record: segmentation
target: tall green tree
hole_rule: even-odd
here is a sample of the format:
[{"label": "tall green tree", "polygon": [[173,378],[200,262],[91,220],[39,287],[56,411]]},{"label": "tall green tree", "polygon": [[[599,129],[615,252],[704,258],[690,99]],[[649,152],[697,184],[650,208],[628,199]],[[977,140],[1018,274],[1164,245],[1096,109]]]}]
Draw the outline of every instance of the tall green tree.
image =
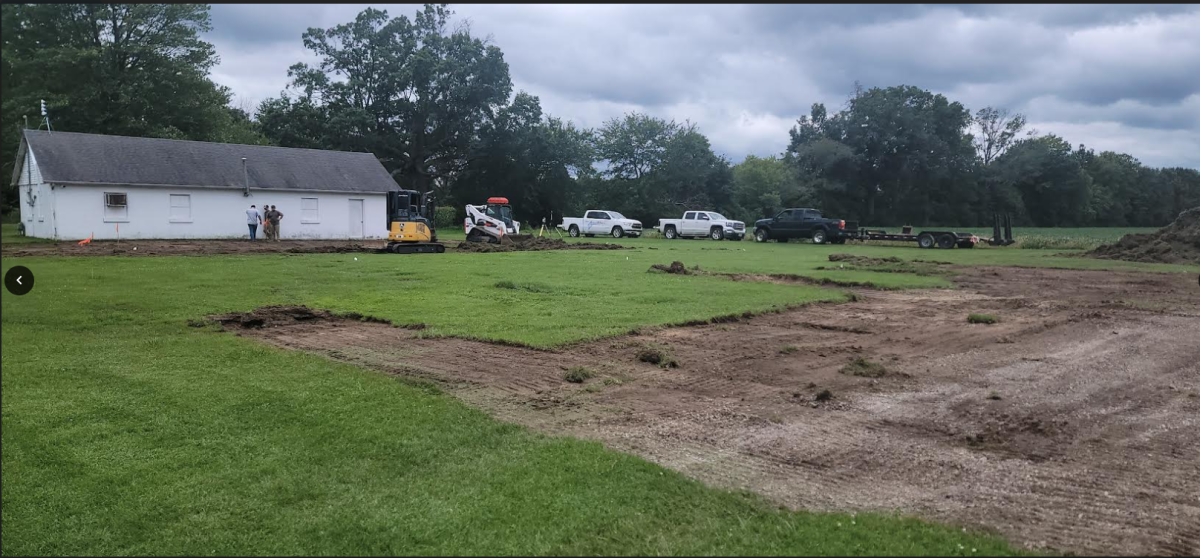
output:
[{"label": "tall green tree", "polygon": [[[245,113],[229,107],[230,90],[211,81],[207,75],[218,59],[211,44],[200,39],[200,33],[211,29],[207,4],[3,4],[0,37],[2,48],[0,95],[0,133],[3,139],[3,176],[10,176],[25,116],[33,127],[40,122],[39,103],[45,99],[53,129],[92,133],[247,143],[262,143]],[[5,203],[11,203],[12,196],[5,196]]]},{"label": "tall green tree", "polygon": [[[449,30],[449,19],[453,12],[444,4],[427,4],[410,20],[407,16],[389,17],[386,11],[369,8],[359,13],[354,21],[327,29],[309,28],[303,35],[303,45],[321,59],[315,66],[299,63],[290,68],[291,85],[300,92],[298,100],[286,97],[264,101],[258,110],[269,137],[283,145],[300,144],[374,153],[404,185],[422,192],[452,178],[466,167],[472,145],[482,125],[506,105],[512,89],[508,66],[499,48],[472,36],[466,27]],[[326,122],[323,130],[315,125],[320,118]]]},{"label": "tall green tree", "polygon": [[596,146],[597,156],[606,166],[599,179],[584,182],[582,188],[592,206],[610,208],[647,223],[653,223],[664,216],[673,215],[685,209],[707,209],[721,211],[733,208],[732,169],[727,159],[714,153],[708,139],[691,123],[681,124],[640,113],[628,113],[619,118],[611,118],[597,131]]},{"label": "tall green tree", "polygon": [[733,167],[733,182],[734,202],[737,209],[736,217],[748,223],[763,217],[773,216],[786,207],[805,205],[810,201],[803,194],[798,177],[797,164],[779,157],[773,156],[762,158],[750,155],[741,163]]},{"label": "tall green tree", "polygon": [[512,103],[499,111],[496,118],[481,127],[478,140],[473,146],[466,166],[450,186],[450,197],[459,209],[465,204],[480,204],[489,196],[503,196],[513,201],[515,217],[532,226],[538,226],[544,218],[548,224],[564,216],[568,196],[574,193],[576,177],[590,174],[595,157],[591,130],[579,130],[573,125],[556,118],[544,116],[537,97],[521,92],[516,95]]},{"label": "tall green tree", "polygon": [[967,132],[973,118],[967,109],[943,96],[912,86],[897,86],[886,88],[859,89],[849,101],[847,109],[829,117],[822,105],[815,105],[810,119],[801,119],[792,131],[789,152],[797,155],[801,164],[811,159],[811,146],[825,140],[824,154],[834,155],[836,174],[819,175],[845,191],[845,196],[859,202],[860,208],[851,215],[869,223],[888,220],[929,223],[960,221],[974,218],[970,208],[978,193],[974,191],[975,156],[971,137]]},{"label": "tall green tree", "polygon": [[1064,226],[1078,226],[1089,224],[1087,212],[1091,190],[1092,179],[1084,169],[1069,143],[1054,134],[1036,138],[1021,140],[1015,143],[995,161],[1001,182],[1020,194],[1026,214],[1033,225],[1041,227]]}]

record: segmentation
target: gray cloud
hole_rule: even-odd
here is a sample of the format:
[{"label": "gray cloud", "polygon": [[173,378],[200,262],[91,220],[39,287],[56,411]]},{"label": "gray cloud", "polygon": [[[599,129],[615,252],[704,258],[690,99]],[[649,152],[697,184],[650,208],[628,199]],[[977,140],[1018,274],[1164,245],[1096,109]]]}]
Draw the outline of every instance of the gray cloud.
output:
[{"label": "gray cloud", "polygon": [[[1200,14],[1200,7],[1181,5],[698,5],[453,5],[458,21],[469,22],[474,35],[489,38],[504,51],[516,86],[540,97],[545,112],[591,127],[632,110],[697,123],[716,149],[738,162],[747,154],[768,155],[785,149],[788,128],[817,101],[839,109],[857,81],[868,86],[915,85],[944,94],[973,110],[992,105],[1026,113],[1043,133],[1054,132],[1074,143],[1129,152],[1150,165],[1200,167]],[[208,35],[222,57],[213,79],[232,88],[241,104],[253,106],[287,86],[286,68],[297,61],[314,61],[301,45],[301,34],[309,27],[327,27],[350,21],[367,5],[218,5],[212,7],[214,30]],[[374,5],[394,16],[415,14],[418,5]]]}]

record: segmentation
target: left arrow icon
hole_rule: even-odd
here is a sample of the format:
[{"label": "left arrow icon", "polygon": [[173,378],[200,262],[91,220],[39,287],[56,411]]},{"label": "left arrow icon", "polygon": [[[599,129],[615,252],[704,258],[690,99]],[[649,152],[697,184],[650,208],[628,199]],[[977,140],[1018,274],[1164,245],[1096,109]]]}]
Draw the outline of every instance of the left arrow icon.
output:
[{"label": "left arrow icon", "polygon": [[27,268],[23,266],[14,266],[5,273],[4,281],[6,289],[14,295],[24,295],[31,291],[35,282],[35,278],[32,272]]}]

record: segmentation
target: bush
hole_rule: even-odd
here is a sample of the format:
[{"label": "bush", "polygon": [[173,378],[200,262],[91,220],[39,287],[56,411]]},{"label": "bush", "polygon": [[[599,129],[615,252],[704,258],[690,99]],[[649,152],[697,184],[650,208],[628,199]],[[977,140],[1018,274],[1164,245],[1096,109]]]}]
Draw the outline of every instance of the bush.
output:
[{"label": "bush", "polygon": [[454,228],[458,223],[457,214],[458,210],[454,207],[444,206],[434,208],[433,222],[435,229]]},{"label": "bush", "polygon": [[967,318],[968,323],[975,324],[994,324],[999,321],[997,317],[989,314],[981,314],[971,313]]}]

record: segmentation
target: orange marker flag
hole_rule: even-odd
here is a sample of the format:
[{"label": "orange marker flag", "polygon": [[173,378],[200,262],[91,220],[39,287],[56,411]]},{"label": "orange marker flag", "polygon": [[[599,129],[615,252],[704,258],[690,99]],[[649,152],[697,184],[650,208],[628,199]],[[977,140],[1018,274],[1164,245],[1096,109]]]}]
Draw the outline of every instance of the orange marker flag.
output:
[{"label": "orange marker flag", "polygon": [[94,233],[93,233],[86,239],[84,239],[78,242],[78,245],[81,245],[90,244],[92,240],[94,237]]}]

